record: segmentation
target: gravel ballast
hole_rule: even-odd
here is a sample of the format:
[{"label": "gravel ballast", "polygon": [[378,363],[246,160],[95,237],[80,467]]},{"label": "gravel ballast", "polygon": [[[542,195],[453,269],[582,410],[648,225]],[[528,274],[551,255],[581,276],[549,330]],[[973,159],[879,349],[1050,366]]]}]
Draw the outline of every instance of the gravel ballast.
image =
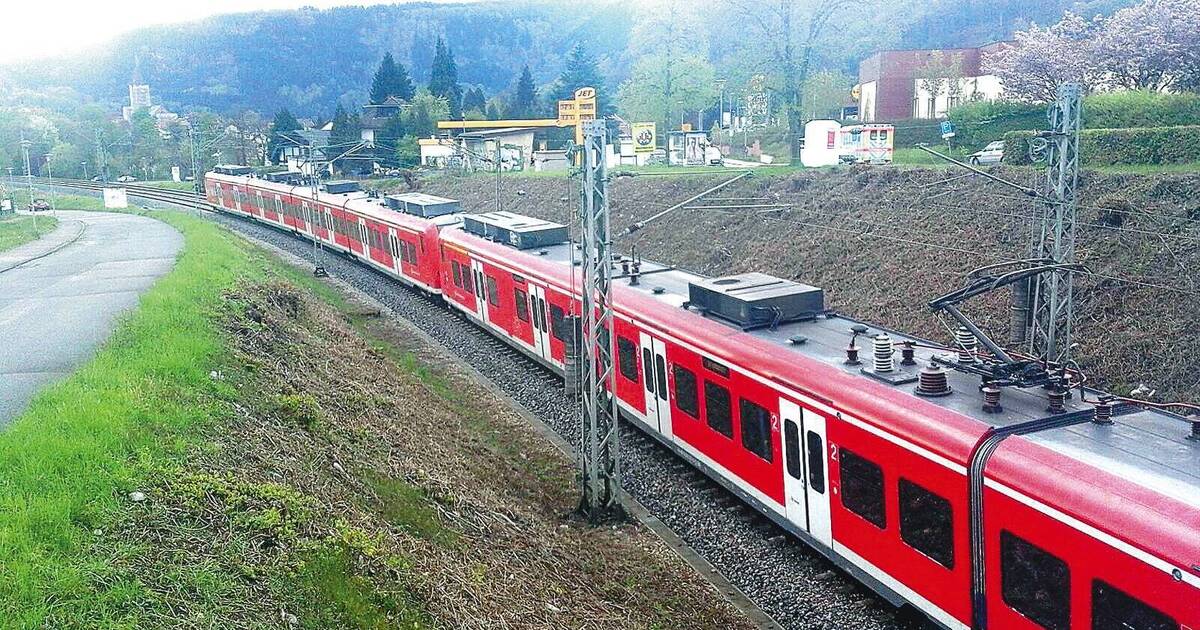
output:
[{"label": "gravel ballast", "polygon": [[[622,427],[622,469],[625,489],[768,614],[787,629],[844,628],[879,629],[920,627],[919,623],[905,620],[886,602],[812,550],[792,538],[639,431],[626,424]],[[506,394],[529,410],[567,441],[578,445],[579,436],[572,397],[565,395],[559,379],[440,303],[346,257],[326,250],[323,263],[328,272],[384,304],[395,317],[402,318],[442,342],[451,352],[489,378]],[[311,261],[313,254],[312,244],[270,227],[223,215],[215,215],[217,221],[230,228]]]}]

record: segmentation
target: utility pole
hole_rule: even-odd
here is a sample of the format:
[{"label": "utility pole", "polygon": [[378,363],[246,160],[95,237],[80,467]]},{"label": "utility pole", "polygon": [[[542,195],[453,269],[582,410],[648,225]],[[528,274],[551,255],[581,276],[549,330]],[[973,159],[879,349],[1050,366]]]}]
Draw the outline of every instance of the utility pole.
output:
[{"label": "utility pole", "polygon": [[24,162],[26,173],[30,213],[33,218],[32,221],[34,232],[36,237],[40,237],[40,233],[38,230],[37,219],[37,215],[34,209],[34,192],[33,181],[31,171],[29,150],[33,142],[24,139],[23,134],[19,144],[22,148]]},{"label": "utility pole", "polygon": [[[1031,258],[1068,266],[1075,262],[1076,198],[1079,170],[1079,133],[1081,125],[1081,86],[1075,82],[1059,85],[1056,101],[1048,107],[1048,118],[1051,129],[1045,136],[1047,143],[1047,167],[1045,187],[1046,202],[1042,207],[1041,221],[1034,224],[1031,243]],[[1073,278],[1069,269],[1055,269],[1040,274],[1031,288],[1032,312],[1032,333],[1029,339],[1031,354],[1049,363],[1063,364],[1070,359],[1072,339],[1073,311]]]},{"label": "utility pole", "polygon": [[194,125],[189,123],[188,128],[189,141],[190,145],[191,168],[193,180],[194,204],[197,215],[201,216],[200,193],[202,183],[202,179],[198,169],[198,157],[195,136]]},{"label": "utility pole", "polygon": [[606,164],[606,127],[604,119],[583,122],[584,139],[581,207],[581,247],[583,259],[582,300],[582,346],[578,349],[582,366],[581,401],[582,438],[580,455],[581,511],[594,524],[620,515],[619,495],[620,485],[618,420],[614,392],[611,286],[612,280]]}]

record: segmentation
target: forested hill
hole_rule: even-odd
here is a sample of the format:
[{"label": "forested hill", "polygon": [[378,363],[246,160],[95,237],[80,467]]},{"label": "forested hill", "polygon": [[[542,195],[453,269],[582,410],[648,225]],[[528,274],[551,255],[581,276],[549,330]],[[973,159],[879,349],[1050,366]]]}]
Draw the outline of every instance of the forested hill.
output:
[{"label": "forested hill", "polygon": [[[372,74],[382,54],[389,51],[410,70],[418,83],[427,81],[436,37],[443,36],[454,51],[462,84],[482,86],[488,95],[508,88],[526,62],[540,85],[551,82],[561,69],[563,54],[579,41],[595,52],[612,91],[624,77],[637,48],[628,41],[635,24],[637,0],[589,0],[583,1],[515,0],[456,4],[424,3],[249,13],[219,16],[194,23],[147,28],[128,34],[91,52],[60,60],[42,60],[0,69],[0,86],[41,91],[67,87],[86,98],[111,103],[122,102],[137,58],[141,77],[152,86],[155,100],[182,110],[203,106],[224,113],[247,108],[268,112],[285,105],[302,114],[329,114],[337,102],[363,103]],[[1001,38],[1032,21],[1055,22],[1065,8],[1092,14],[1130,3],[1124,0],[875,0],[870,11],[855,3],[838,18],[845,25],[820,45],[819,64],[854,74],[858,58],[876,49],[977,44]],[[721,66],[722,42],[746,33],[716,8],[708,24],[713,61]]]}]

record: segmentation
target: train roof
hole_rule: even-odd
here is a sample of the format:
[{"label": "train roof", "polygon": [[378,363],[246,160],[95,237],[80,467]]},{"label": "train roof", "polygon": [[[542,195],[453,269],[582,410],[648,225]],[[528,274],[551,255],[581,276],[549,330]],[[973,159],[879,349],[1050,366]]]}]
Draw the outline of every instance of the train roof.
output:
[{"label": "train roof", "polygon": [[[871,336],[885,331],[895,343],[916,341],[916,366],[901,367],[901,373],[912,377],[936,355],[946,355],[948,350],[912,336],[828,311],[814,318],[748,330],[725,319],[708,316],[690,303],[690,284],[714,279],[643,259],[636,284],[622,274],[622,259],[614,261],[614,307],[630,306],[642,318],[706,350],[715,360],[725,360],[778,377],[779,383],[810,383],[803,393],[817,395],[847,413],[901,434],[912,442],[965,467],[967,455],[989,427],[1004,427],[1051,416],[1045,390],[1004,388],[1001,413],[984,412],[979,376],[948,369],[947,376],[952,394],[936,398],[916,395],[916,381],[892,385],[862,372],[871,355]],[[1188,438],[1188,424],[1179,415],[1129,406],[1116,409],[1111,426],[1090,422],[1008,439],[992,459],[988,477],[1015,483],[1024,474],[1020,487],[1045,487],[1048,493],[1076,494],[1074,504],[1103,505],[1104,498],[1088,497],[1085,485],[1069,484],[1081,471],[1073,468],[1079,462],[1154,493],[1125,492],[1123,497],[1141,504],[1143,516],[1147,510],[1171,517],[1161,527],[1197,527],[1200,520],[1200,443]],[[580,257],[576,245],[563,243],[525,252],[537,260],[524,260],[523,271],[570,283],[565,271]],[[477,251],[490,251],[501,257],[514,249],[450,229],[443,238],[474,243]],[[864,365],[846,365],[846,350],[855,326],[867,326],[857,337]],[[1079,402],[1077,389],[1064,405],[1064,413],[1091,415],[1093,404]],[[1063,471],[1053,478],[1026,478],[1033,462]],[[803,356],[821,366],[787,360],[791,355]],[[1104,491],[1122,493],[1117,488],[1118,484],[1105,486]],[[1129,528],[1146,527],[1144,522],[1131,522]],[[1176,508],[1159,499],[1168,496]]]}]

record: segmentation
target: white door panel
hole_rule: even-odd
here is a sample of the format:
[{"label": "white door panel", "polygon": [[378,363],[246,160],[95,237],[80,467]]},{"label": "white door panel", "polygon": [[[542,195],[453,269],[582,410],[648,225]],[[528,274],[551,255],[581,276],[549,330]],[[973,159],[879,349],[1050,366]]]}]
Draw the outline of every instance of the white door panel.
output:
[{"label": "white door panel", "polygon": [[641,355],[643,382],[643,389],[645,397],[647,422],[657,428],[661,434],[668,438],[673,437],[669,389],[667,383],[665,345],[662,341],[641,331],[639,348]]},{"label": "white door panel", "polygon": [[785,513],[789,521],[805,531],[809,531],[807,480],[804,451],[804,414],[797,404],[781,398],[780,403],[780,416],[783,422],[784,458]]},{"label": "white door panel", "polygon": [[803,450],[805,454],[807,486],[809,533],[827,547],[832,545],[830,506],[831,497],[828,486],[829,473],[828,466],[828,447],[826,418],[818,412],[805,411],[803,415],[804,421],[804,431]]}]

